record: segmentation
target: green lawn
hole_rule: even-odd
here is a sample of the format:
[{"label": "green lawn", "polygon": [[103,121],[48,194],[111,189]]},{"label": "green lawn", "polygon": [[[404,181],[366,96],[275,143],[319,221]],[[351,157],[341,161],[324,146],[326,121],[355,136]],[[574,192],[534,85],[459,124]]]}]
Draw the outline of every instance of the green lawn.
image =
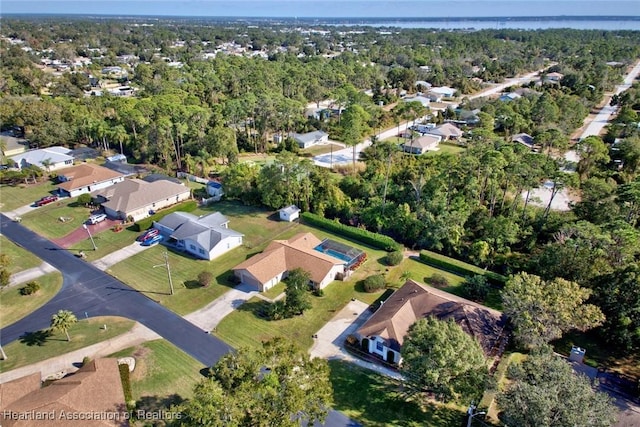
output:
[{"label": "green lawn", "polygon": [[[47,238],[52,239],[63,237],[81,226],[87,219],[90,215],[91,210],[83,205],[76,204],[76,199],[63,199],[56,202],[41,207],[34,211],[22,216],[24,225],[39,234]],[[60,219],[65,218],[64,222]]]},{"label": "green lawn", "polygon": [[137,402],[137,409],[143,409],[150,411],[165,409],[174,404],[192,396],[194,385],[203,377],[199,371],[206,367],[166,340],[159,339],[128,348],[111,355],[111,357],[134,357],[136,361],[136,366],[130,377],[131,379],[133,397]]},{"label": "green lawn", "polygon": [[91,233],[96,246],[98,250],[93,251],[93,246],[87,234],[85,239],[71,246],[69,250],[75,253],[85,252],[86,260],[90,262],[101,258],[127,246],[135,242],[135,239],[142,233],[134,231],[134,227],[131,225],[124,227],[122,231],[115,233],[111,228],[98,233]]},{"label": "green lawn", "polygon": [[13,323],[31,313],[51,299],[60,289],[62,285],[62,274],[55,272],[40,277],[35,281],[42,287],[36,294],[24,296],[20,294],[20,288],[24,285],[19,285],[0,291],[0,306],[2,306],[0,313],[0,328],[7,326]]},{"label": "green lawn", "polygon": [[264,296],[270,299],[274,299],[275,298],[285,291],[286,285],[284,282],[281,282],[276,285],[270,289],[264,292],[263,293]]},{"label": "green lawn", "polygon": [[[119,317],[97,317],[86,320],[80,320],[68,330],[72,341],[67,343],[65,334],[61,332],[50,334],[45,330],[30,333],[15,341],[3,347],[8,359],[0,361],[0,371],[4,372],[41,361],[92,345],[117,336],[131,329],[135,322]],[[106,324],[107,330],[101,328]]]},{"label": "green lawn", "polygon": [[443,154],[458,154],[466,150],[465,148],[458,145],[446,142],[442,142],[438,144],[439,150],[437,151],[430,151],[426,154],[432,155]]},{"label": "green lawn", "polygon": [[41,260],[30,252],[15,244],[5,237],[0,235],[0,247],[1,253],[7,255],[9,259],[9,264],[8,268],[9,272],[13,274],[31,268],[39,266],[42,262]]},{"label": "green lawn", "polygon": [[334,144],[328,144],[324,145],[315,145],[305,149],[301,149],[298,154],[306,154],[311,156],[315,156],[329,153],[344,149],[344,147],[340,145]]},{"label": "green lawn", "polygon": [[333,407],[366,426],[396,426],[411,427],[415,426],[444,427],[459,426],[464,425],[465,414],[464,409],[435,404],[420,405],[414,401],[408,400],[402,391],[397,381],[347,362],[336,360],[329,360],[330,376],[334,393],[334,403]]},{"label": "green lawn", "polygon": [[4,212],[8,212],[20,207],[33,204],[37,200],[44,196],[49,195],[56,188],[50,180],[46,180],[46,181],[33,184],[4,185],[0,186],[0,211]]}]

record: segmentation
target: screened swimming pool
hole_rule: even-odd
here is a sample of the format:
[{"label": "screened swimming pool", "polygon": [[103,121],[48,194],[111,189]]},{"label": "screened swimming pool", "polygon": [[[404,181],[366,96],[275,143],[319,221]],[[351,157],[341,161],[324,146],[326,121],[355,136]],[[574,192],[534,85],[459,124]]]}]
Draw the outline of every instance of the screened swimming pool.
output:
[{"label": "screened swimming pool", "polygon": [[346,267],[350,269],[354,266],[356,266],[366,257],[366,253],[358,249],[330,239],[325,239],[322,243],[314,248],[316,250],[323,253],[346,262]]}]

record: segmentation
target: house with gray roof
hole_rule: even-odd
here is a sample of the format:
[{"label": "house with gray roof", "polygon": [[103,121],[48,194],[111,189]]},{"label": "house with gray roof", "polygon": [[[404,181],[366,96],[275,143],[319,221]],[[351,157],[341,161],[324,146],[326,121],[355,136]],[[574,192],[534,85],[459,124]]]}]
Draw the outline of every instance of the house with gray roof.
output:
[{"label": "house with gray roof", "polygon": [[191,191],[189,187],[166,180],[160,180],[149,182],[137,179],[127,179],[112,186],[93,192],[92,195],[104,209],[107,216],[124,220],[131,218],[135,221],[148,217],[151,213],[163,208],[188,200],[191,196]]},{"label": "house with gray roof", "polygon": [[315,131],[302,134],[294,133],[289,135],[298,143],[299,147],[303,149],[310,147],[314,145],[328,143],[329,139],[328,140],[329,135],[325,132],[321,131]]},{"label": "house with gray roof", "polygon": [[49,148],[30,150],[14,156],[10,157],[11,160],[18,169],[20,169],[31,166],[36,166],[44,170],[52,171],[72,166],[73,164],[74,158],[71,154],[71,149],[60,146],[47,147]]},{"label": "house with gray roof", "polygon": [[159,230],[161,234],[168,238],[168,243],[174,245],[176,249],[184,251],[200,259],[212,260],[241,245],[243,241],[243,234],[228,228],[229,221],[225,216],[218,212],[202,216],[198,216],[185,212],[174,212],[167,215],[159,221],[154,221],[153,227]]}]

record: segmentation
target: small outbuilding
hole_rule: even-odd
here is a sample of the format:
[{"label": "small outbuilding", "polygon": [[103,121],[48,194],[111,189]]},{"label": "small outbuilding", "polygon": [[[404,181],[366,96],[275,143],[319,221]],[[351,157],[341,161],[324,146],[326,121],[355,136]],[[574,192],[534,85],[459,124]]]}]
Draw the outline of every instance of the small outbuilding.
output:
[{"label": "small outbuilding", "polygon": [[297,206],[293,205],[291,205],[286,207],[279,210],[279,216],[281,221],[293,222],[299,218],[300,210]]}]

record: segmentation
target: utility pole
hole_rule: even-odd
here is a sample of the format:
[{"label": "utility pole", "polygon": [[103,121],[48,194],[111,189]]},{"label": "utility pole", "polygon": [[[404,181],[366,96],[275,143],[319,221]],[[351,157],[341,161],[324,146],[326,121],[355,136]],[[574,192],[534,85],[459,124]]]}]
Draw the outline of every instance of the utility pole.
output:
[{"label": "utility pole", "polygon": [[467,420],[467,427],[471,427],[473,418],[478,415],[484,415],[487,413],[483,411],[479,412],[475,412],[476,408],[477,408],[472,401],[468,409],[467,410],[468,419]]},{"label": "utility pole", "polygon": [[170,288],[170,295],[174,295],[174,291],[170,269],[168,253],[166,250],[163,254],[164,260],[165,258],[165,262],[164,264],[154,265],[153,268],[160,267],[166,267],[167,271]]},{"label": "utility pole", "polygon": [[97,247],[92,236],[88,227],[86,224],[83,224],[84,229],[86,230],[92,243],[95,252],[97,249]]}]

